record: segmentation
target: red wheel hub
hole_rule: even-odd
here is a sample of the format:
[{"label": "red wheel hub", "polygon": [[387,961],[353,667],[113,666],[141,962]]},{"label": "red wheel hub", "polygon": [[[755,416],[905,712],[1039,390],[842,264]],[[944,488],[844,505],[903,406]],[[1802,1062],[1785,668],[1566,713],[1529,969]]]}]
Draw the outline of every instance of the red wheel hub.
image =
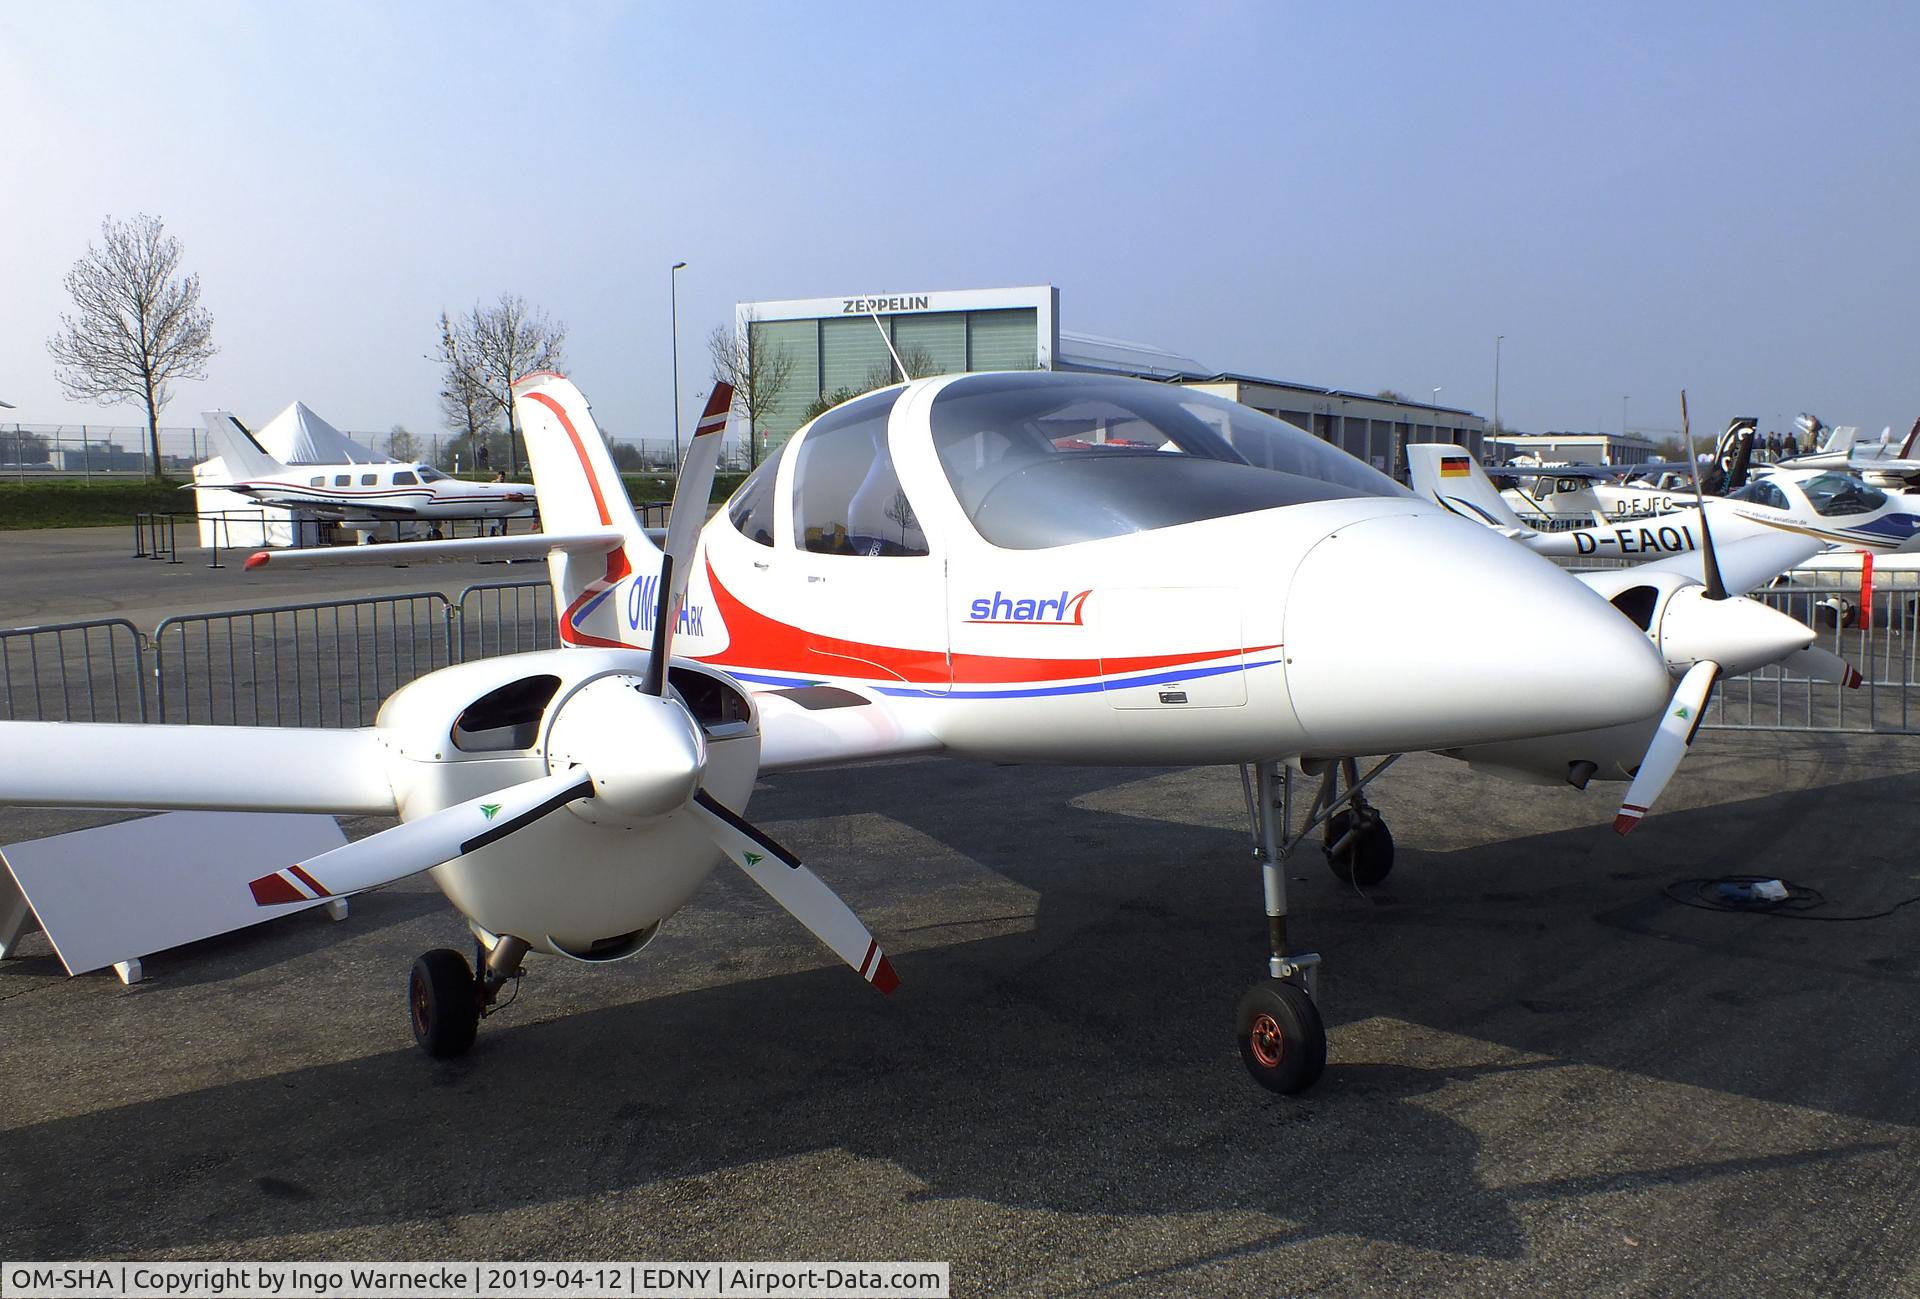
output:
[{"label": "red wheel hub", "polygon": [[1270,1013],[1260,1013],[1253,1021],[1249,1030],[1250,1046],[1256,1061],[1263,1067],[1271,1069],[1279,1066],[1285,1051],[1285,1037],[1280,1025]]}]

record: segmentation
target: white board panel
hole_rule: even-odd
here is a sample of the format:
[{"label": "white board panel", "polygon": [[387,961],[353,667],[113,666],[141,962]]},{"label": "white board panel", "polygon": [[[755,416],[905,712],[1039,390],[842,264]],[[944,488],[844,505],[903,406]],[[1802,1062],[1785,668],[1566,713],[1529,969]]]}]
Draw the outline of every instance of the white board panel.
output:
[{"label": "white board panel", "polygon": [[318,900],[267,907],[256,906],[247,886],[250,880],[346,843],[333,817],[304,813],[172,812],[0,847],[0,860],[11,873],[69,973],[78,974],[253,925],[324,903]]}]

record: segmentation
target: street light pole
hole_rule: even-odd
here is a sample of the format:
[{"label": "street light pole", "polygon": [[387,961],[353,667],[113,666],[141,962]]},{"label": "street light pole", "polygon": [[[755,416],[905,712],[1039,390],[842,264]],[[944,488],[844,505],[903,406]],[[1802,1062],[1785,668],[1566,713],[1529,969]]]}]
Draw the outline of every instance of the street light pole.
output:
[{"label": "street light pole", "polygon": [[686,267],[686,261],[675,262],[670,271],[670,328],[672,335],[673,399],[674,463],[676,474],[680,463],[680,442],[677,343],[677,271]]},{"label": "street light pole", "polygon": [[1496,349],[1493,394],[1493,423],[1496,434],[1502,431],[1500,426],[1499,415],[1500,355],[1504,335],[1498,335],[1496,339]]}]

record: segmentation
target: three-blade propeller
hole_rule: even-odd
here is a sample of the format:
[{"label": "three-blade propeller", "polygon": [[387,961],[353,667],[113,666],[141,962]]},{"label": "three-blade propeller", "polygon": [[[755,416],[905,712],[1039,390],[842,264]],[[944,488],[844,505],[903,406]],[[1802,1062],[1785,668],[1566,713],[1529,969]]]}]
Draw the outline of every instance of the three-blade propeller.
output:
[{"label": "three-blade propeller", "polygon": [[[869,983],[890,994],[899,978],[873,936],[845,903],[798,858],[698,786],[706,751],[691,716],[661,713],[685,707],[668,690],[671,647],[711,489],[734,389],[717,383],[689,445],[674,494],[661,570],[652,645],[643,677],[622,679],[647,698],[643,707],[625,687],[593,694],[602,682],[589,682],[578,694],[586,721],[574,726],[563,699],[547,744],[550,774],[438,810],[251,881],[255,903],[268,906],[349,894],[405,878],[501,840],[572,803],[609,804],[615,816],[692,812],[717,848]],[[611,724],[604,715],[611,704],[621,716]]]}]

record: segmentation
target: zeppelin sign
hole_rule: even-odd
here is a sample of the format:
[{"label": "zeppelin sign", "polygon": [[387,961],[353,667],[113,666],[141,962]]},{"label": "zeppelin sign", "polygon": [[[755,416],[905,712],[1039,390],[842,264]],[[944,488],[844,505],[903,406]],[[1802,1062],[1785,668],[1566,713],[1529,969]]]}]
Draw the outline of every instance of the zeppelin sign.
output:
[{"label": "zeppelin sign", "polygon": [[884,297],[843,299],[842,314],[892,313],[929,310],[930,306],[930,295],[912,295]]}]

